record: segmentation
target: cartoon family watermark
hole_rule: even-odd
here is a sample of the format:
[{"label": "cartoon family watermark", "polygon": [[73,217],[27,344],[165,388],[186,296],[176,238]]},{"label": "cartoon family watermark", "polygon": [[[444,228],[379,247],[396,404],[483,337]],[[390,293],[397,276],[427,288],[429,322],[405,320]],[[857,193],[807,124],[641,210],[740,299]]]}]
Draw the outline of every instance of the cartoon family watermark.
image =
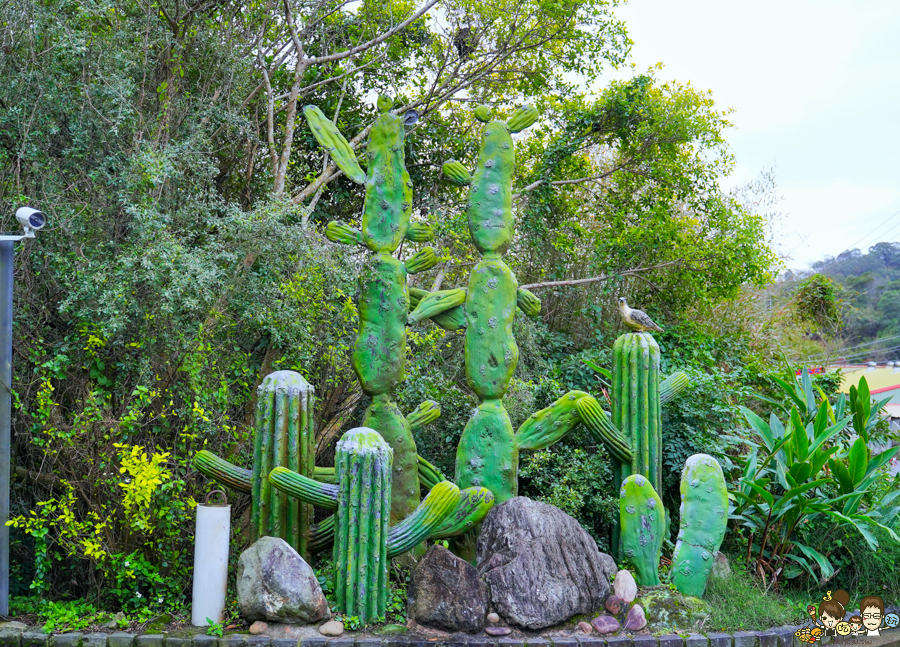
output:
[{"label": "cartoon family watermark", "polygon": [[829,590],[816,609],[816,605],[809,605],[806,610],[811,620],[805,620],[804,625],[795,634],[801,642],[812,643],[820,641],[823,636],[840,637],[866,637],[879,636],[882,630],[897,627],[900,623],[900,617],[895,613],[885,613],[885,604],[880,596],[866,596],[860,601],[859,614],[847,618],[846,610],[850,601],[850,596],[845,590],[838,590],[833,593]]}]

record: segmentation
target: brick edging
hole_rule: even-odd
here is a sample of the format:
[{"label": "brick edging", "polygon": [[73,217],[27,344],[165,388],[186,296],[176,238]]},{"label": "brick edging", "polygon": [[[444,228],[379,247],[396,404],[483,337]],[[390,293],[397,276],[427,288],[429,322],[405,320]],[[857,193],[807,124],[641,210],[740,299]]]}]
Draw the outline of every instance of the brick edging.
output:
[{"label": "brick edging", "polygon": [[[566,636],[545,636],[520,638],[457,634],[437,640],[413,635],[396,635],[381,637],[345,635],[332,638],[321,636],[297,639],[274,638],[244,634],[230,634],[220,638],[203,634],[196,634],[190,637],[169,637],[163,634],[97,633],[72,632],[54,635],[8,628],[0,630],[0,647],[811,647],[796,640],[794,634],[797,627],[785,626],[754,632],[691,634],[685,636],[670,634],[658,636],[611,636],[574,634]],[[900,647],[900,631],[895,640],[882,643],[879,647]],[[827,645],[832,641],[824,638],[819,645]]]}]

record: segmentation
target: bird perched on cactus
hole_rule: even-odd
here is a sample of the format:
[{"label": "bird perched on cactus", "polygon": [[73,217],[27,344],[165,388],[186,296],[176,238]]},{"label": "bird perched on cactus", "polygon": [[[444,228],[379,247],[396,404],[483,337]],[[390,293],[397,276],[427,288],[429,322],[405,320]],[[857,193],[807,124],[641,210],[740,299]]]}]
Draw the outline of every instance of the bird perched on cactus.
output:
[{"label": "bird perched on cactus", "polygon": [[658,331],[662,332],[664,330],[657,324],[645,313],[641,310],[630,308],[627,304],[625,297],[618,298],[619,306],[619,311],[623,321],[628,328],[637,332]]}]

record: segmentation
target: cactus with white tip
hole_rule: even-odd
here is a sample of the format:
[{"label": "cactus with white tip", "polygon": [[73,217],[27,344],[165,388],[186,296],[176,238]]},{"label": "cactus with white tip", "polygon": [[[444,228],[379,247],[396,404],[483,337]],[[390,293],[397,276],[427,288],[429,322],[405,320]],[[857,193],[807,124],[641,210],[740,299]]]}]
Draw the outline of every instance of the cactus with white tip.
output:
[{"label": "cactus with white tip", "polygon": [[703,595],[715,560],[715,556],[723,540],[727,528],[728,512],[728,494],[723,472],[716,458],[705,454],[695,454],[687,460],[682,474],[680,488],[681,497],[680,526],[672,561],[672,582],[678,590],[685,594],[699,597]]}]

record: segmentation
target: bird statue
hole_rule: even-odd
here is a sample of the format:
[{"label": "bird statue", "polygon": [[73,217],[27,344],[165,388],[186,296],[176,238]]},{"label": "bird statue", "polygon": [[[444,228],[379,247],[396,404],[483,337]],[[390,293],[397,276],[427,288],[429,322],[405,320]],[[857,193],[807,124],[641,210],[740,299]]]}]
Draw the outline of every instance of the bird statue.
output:
[{"label": "bird statue", "polygon": [[619,297],[619,312],[625,325],[632,330],[638,332],[644,332],[652,330],[661,332],[664,330],[652,320],[647,314],[642,311],[637,309],[633,309],[628,306],[624,297]]}]

